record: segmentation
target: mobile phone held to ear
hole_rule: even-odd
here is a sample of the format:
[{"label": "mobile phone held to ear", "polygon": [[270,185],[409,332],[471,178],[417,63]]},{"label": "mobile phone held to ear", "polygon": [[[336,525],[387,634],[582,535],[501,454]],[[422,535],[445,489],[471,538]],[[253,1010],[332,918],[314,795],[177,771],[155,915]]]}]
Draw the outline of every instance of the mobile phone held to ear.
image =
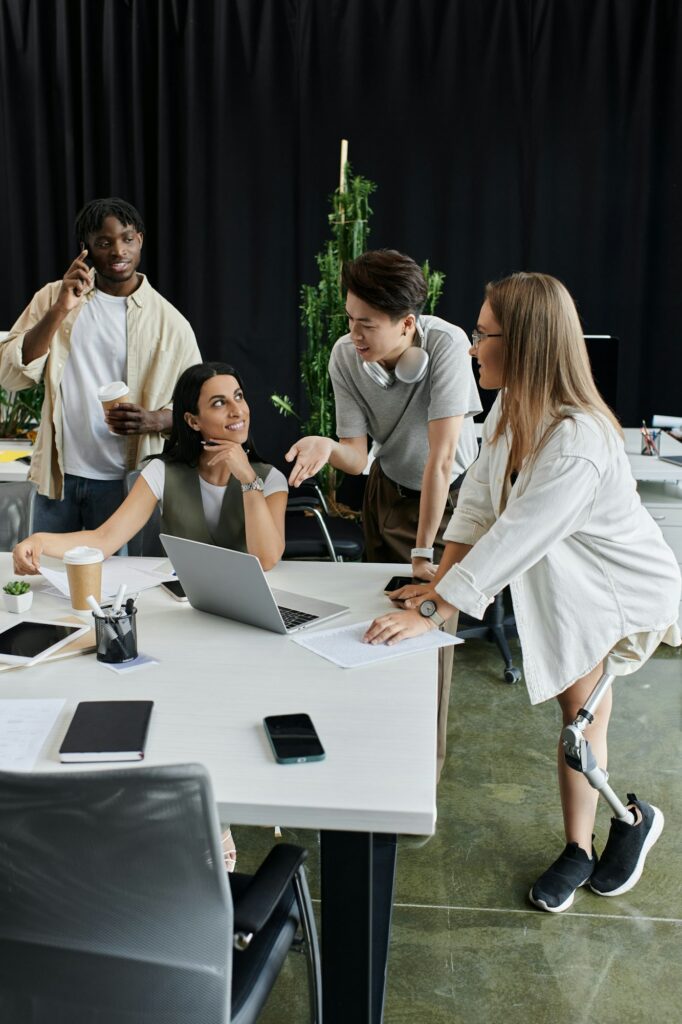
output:
[{"label": "mobile phone held to ear", "polygon": [[179,580],[165,581],[161,585],[174,599],[180,602],[187,602],[188,599]]},{"label": "mobile phone held to ear", "polygon": [[324,760],[325,753],[310,717],[306,714],[287,714],[289,715],[268,716],[262,721],[276,761],[282,764],[292,764]]},{"label": "mobile phone held to ear", "polygon": [[405,586],[425,582],[412,577],[402,576],[394,576],[389,580],[384,589],[384,593],[390,593]]}]

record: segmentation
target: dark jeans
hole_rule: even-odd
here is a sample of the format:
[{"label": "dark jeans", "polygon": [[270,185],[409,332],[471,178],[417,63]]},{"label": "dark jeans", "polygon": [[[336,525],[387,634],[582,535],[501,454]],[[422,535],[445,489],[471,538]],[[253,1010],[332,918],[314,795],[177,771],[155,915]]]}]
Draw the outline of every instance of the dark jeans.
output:
[{"label": "dark jeans", "polygon": [[95,529],[101,525],[115,512],[125,497],[124,480],[95,480],[66,474],[65,478],[63,499],[51,499],[39,494],[35,497],[33,531],[38,532],[64,533]]}]

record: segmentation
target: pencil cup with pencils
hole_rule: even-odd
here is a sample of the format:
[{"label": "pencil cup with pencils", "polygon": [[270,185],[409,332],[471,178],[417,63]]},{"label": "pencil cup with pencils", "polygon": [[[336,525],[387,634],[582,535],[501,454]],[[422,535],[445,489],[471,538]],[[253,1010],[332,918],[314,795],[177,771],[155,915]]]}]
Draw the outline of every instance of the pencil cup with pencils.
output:
[{"label": "pencil cup with pencils", "polygon": [[641,454],[649,456],[658,456],[660,452],[660,443],[661,429],[648,428],[643,422],[641,430]]},{"label": "pencil cup with pencils", "polygon": [[136,609],[132,609],[131,614],[121,613],[115,616],[106,613],[101,617],[94,614],[96,635],[97,660],[105,662],[116,663],[128,661],[137,657],[137,642]]}]

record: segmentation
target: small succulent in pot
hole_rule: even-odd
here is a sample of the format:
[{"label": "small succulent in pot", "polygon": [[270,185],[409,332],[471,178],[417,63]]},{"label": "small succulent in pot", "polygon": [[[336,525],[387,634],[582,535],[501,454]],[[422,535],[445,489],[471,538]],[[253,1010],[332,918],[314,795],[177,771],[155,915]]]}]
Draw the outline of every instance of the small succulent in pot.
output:
[{"label": "small succulent in pot", "polygon": [[18,613],[25,612],[31,607],[33,596],[29,582],[12,580],[3,586],[3,598],[6,609],[11,612]]},{"label": "small succulent in pot", "polygon": [[17,596],[30,592],[30,584],[24,581],[19,581],[15,580],[8,583],[3,587],[3,591],[7,594]]}]

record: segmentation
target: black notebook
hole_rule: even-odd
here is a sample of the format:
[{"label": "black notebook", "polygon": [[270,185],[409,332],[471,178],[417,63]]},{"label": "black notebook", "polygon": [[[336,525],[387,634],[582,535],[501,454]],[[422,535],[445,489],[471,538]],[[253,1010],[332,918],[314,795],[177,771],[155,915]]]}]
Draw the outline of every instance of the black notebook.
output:
[{"label": "black notebook", "polygon": [[80,701],[59,751],[60,762],[130,761],[143,759],[150,716],[153,705],[153,701]]}]

